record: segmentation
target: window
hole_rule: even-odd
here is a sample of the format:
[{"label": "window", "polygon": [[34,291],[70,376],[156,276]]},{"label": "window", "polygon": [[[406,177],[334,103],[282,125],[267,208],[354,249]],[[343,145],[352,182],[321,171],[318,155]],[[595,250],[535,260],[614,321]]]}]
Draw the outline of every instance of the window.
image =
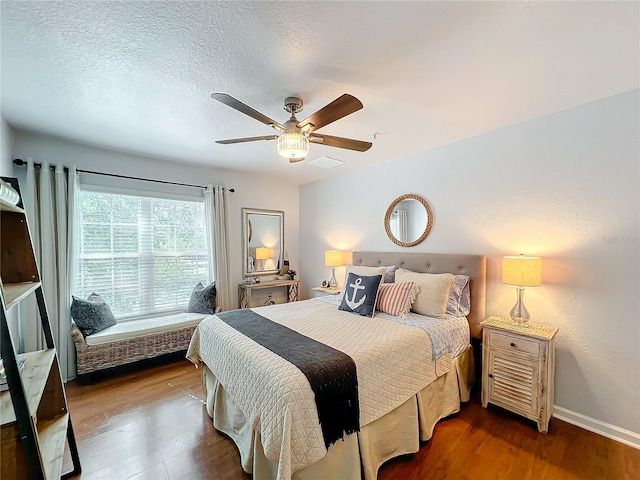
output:
[{"label": "window", "polygon": [[204,202],[150,198],[85,190],[81,190],[78,195],[77,210],[78,233],[74,287],[74,295],[85,298],[92,292],[96,292],[106,300],[116,317],[121,318],[181,310],[185,311],[193,287],[199,282],[207,285],[209,273],[204,208]]}]

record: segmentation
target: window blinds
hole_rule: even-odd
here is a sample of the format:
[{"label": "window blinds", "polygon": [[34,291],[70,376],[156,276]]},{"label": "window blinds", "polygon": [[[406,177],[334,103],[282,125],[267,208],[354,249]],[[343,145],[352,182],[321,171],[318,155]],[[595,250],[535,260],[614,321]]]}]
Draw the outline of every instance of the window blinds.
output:
[{"label": "window blinds", "polygon": [[208,284],[208,261],[203,202],[155,198],[97,191],[81,190],[78,195],[76,270],[74,278],[74,295],[85,298],[92,292],[96,292],[106,300],[116,317],[122,318],[185,310],[192,290],[198,282]]}]

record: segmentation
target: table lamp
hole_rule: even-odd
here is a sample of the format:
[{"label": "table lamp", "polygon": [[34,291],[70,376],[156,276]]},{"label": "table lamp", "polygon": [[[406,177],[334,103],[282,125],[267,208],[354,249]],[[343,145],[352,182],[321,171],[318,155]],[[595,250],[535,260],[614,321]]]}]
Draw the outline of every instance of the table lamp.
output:
[{"label": "table lamp", "polygon": [[257,247],[256,250],[256,258],[257,260],[261,260],[261,270],[264,270],[264,266],[265,260],[271,258],[270,255],[270,249],[265,247]]},{"label": "table lamp", "polygon": [[542,268],[542,259],[539,257],[528,257],[521,255],[519,256],[507,256],[503,257],[502,278],[503,283],[516,286],[517,290],[517,302],[510,313],[511,318],[514,323],[524,327],[528,326],[530,316],[523,302],[524,291],[525,287],[533,287],[541,285]]},{"label": "table lamp", "polygon": [[332,267],[332,272],[331,277],[329,281],[329,288],[333,289],[337,289],[337,283],[335,275],[335,267],[342,266],[343,264],[343,252],[335,250],[325,251],[325,266]]}]

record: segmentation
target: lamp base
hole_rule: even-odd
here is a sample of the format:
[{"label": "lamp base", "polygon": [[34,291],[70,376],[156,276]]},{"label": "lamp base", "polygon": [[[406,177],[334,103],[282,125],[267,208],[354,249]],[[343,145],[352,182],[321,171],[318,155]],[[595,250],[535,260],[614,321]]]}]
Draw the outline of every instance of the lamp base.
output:
[{"label": "lamp base", "polygon": [[521,327],[526,328],[529,326],[529,319],[525,319],[511,315],[511,319],[514,324]]},{"label": "lamp base", "polygon": [[529,313],[526,308],[523,301],[524,291],[523,287],[517,287],[517,303],[512,309],[510,313],[511,318],[513,323],[519,326],[524,327],[528,327],[530,317]]},{"label": "lamp base", "polygon": [[332,267],[332,272],[331,277],[329,281],[329,288],[333,289],[337,289],[337,281],[335,275],[335,267]]}]

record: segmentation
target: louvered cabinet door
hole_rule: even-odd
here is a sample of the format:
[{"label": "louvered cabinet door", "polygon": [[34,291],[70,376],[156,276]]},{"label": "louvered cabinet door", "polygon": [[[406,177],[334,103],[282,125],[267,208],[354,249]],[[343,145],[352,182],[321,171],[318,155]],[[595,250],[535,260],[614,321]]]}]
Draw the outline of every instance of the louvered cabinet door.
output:
[{"label": "louvered cabinet door", "polygon": [[482,403],[485,408],[491,403],[507,409],[537,422],[539,431],[543,433],[547,433],[549,421],[553,413],[555,356],[555,335],[559,332],[557,328],[544,325],[532,324],[528,327],[517,326],[507,320],[497,317],[491,317],[480,323],[483,327],[483,363],[482,386]]},{"label": "louvered cabinet door", "polygon": [[537,420],[538,404],[539,365],[538,358],[532,358],[525,355],[513,354],[500,348],[489,348],[487,373],[488,387],[488,401],[494,404],[499,405],[526,416]]}]

